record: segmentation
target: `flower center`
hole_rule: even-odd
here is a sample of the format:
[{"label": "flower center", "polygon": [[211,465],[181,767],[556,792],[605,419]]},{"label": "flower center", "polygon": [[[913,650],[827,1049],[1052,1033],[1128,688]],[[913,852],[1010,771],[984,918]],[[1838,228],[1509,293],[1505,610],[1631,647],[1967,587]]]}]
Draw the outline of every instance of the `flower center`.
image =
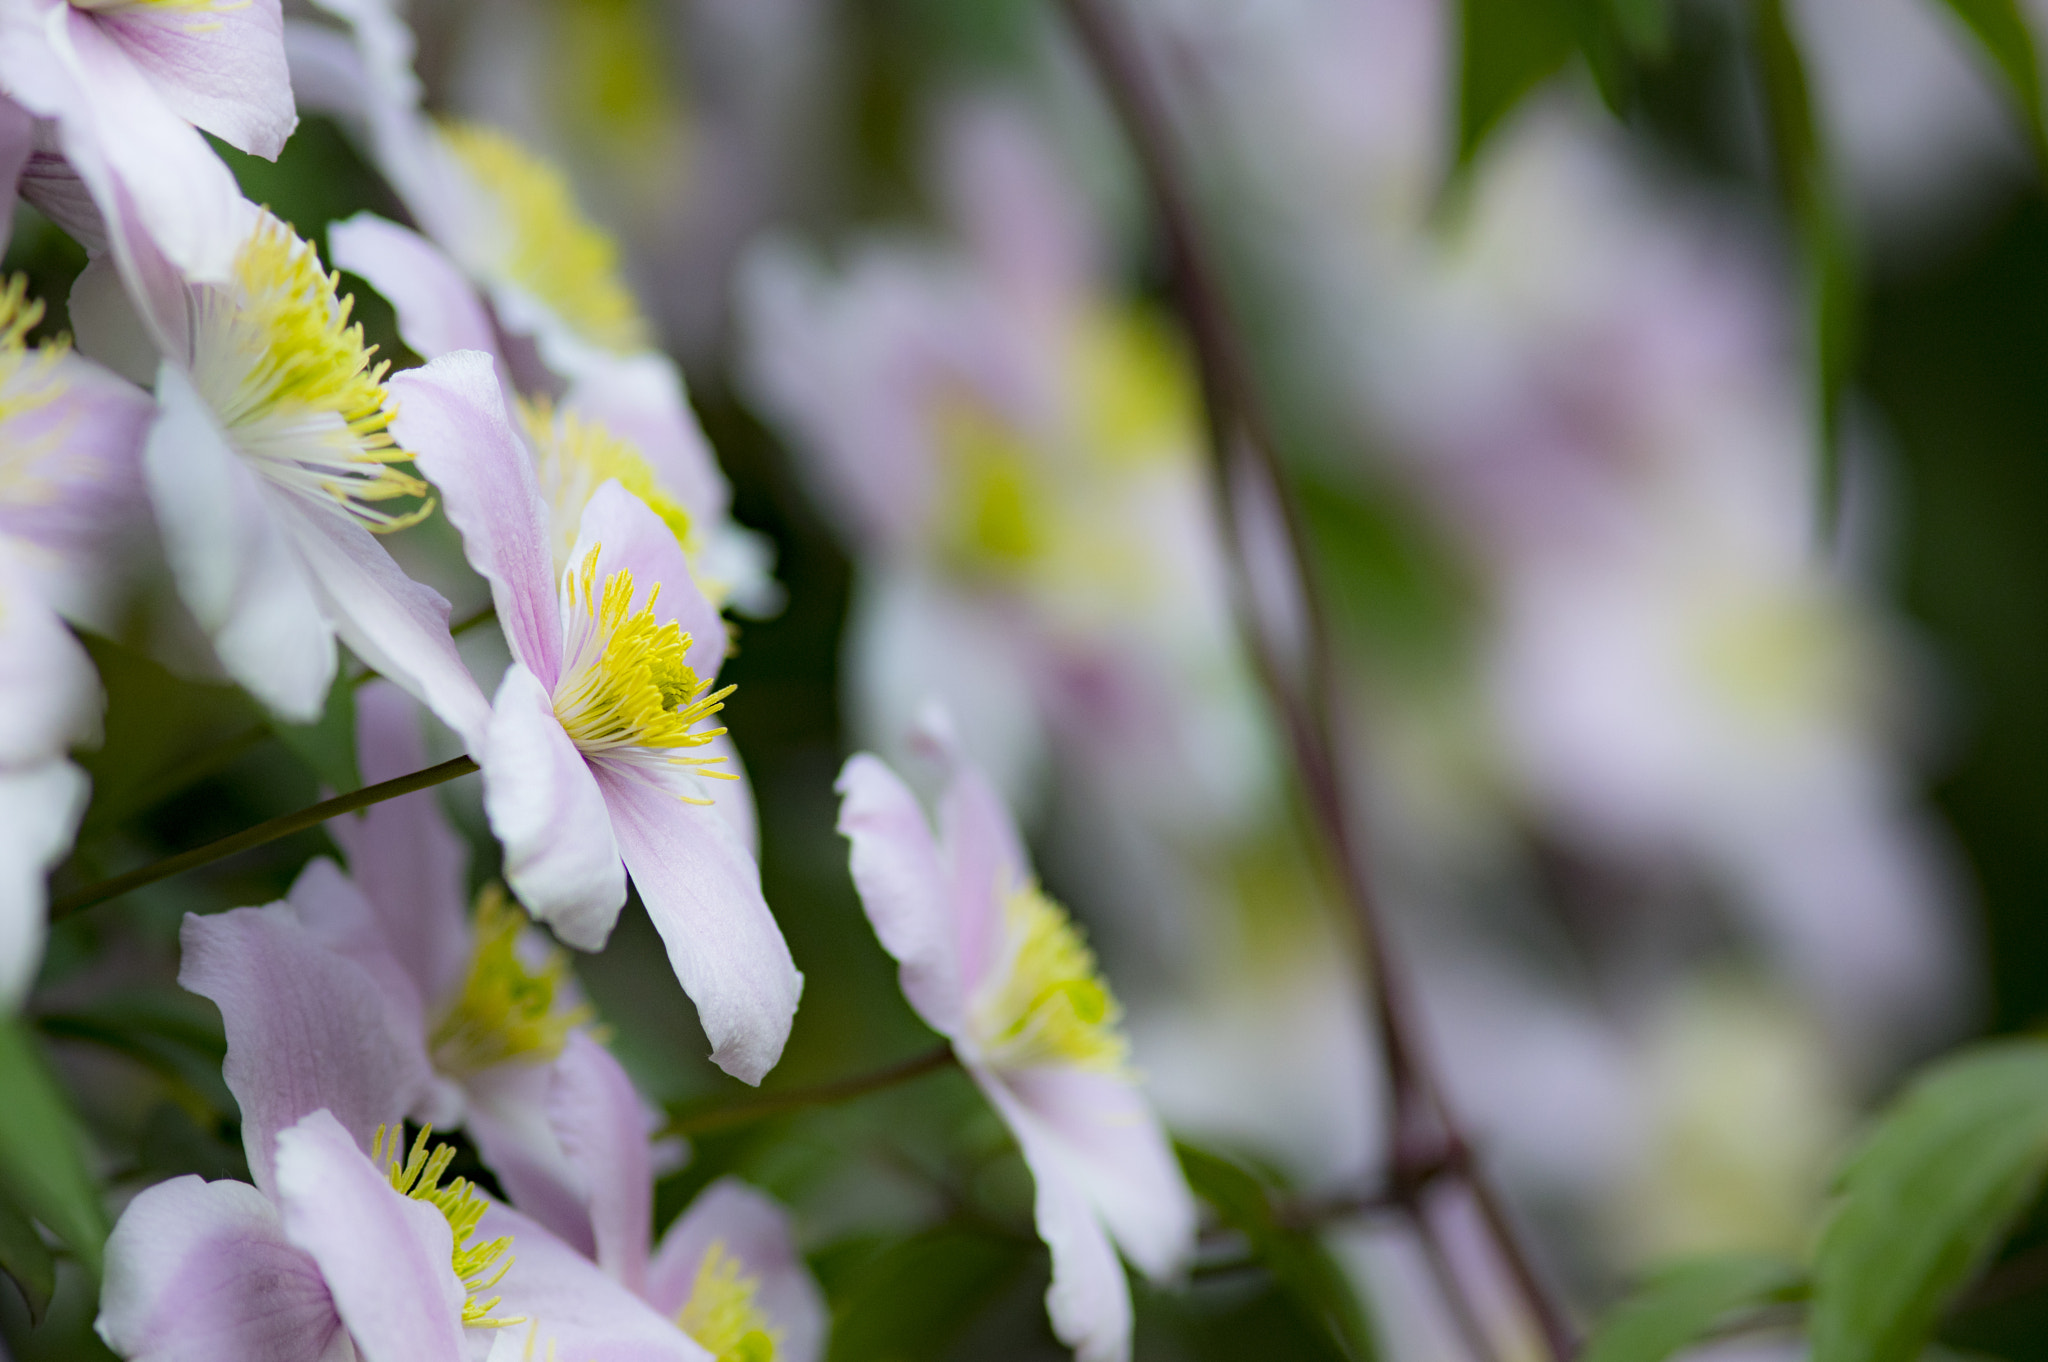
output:
[{"label": "flower center", "polygon": [[558,1057],[570,1033],[594,1015],[588,1006],[557,1007],[569,967],[564,952],[551,947],[537,967],[521,957],[519,946],[527,916],[510,903],[502,887],[492,883],[478,897],[472,927],[473,951],[462,987],[431,1032],[430,1047],[436,1067],[444,1073],[471,1074],[511,1061],[546,1062]]},{"label": "flower center", "polygon": [[[193,380],[221,420],[237,450],[269,479],[285,488],[331,501],[374,531],[387,532],[418,523],[434,508],[427,483],[394,467],[411,457],[395,446],[386,428],[392,416],[381,379],[389,363],[370,364],[375,347],[363,345],[361,325],[348,323],[354,299],[337,295],[339,274],[324,274],[313,248],[267,211],[238,254],[232,284],[195,288]],[[394,513],[381,504],[402,498],[428,498],[412,509]]]},{"label": "flower center", "polygon": [[518,409],[533,451],[538,482],[549,507],[554,564],[558,573],[567,567],[584,507],[606,480],[616,479],[667,523],[686,552],[694,550],[692,521],[687,508],[665,491],[636,445],[612,432],[607,426],[569,411],[557,412],[545,398],[530,402],[521,397]]},{"label": "flower center", "polygon": [[[601,549],[595,546],[563,576],[563,589],[573,617],[567,624],[564,666],[553,696],[555,714],[580,750],[590,755],[653,756],[664,765],[691,767],[704,777],[738,779],[729,772],[711,769],[724,758],[684,755],[678,749],[702,747],[726,729],[693,730],[694,725],[720,711],[733,686],[709,693],[711,678],[700,678],[684,660],[694,640],[674,621],[658,623],[654,614],[661,584],[652,587],[640,611],[632,610],[636,586],[629,570],[614,572],[598,587],[596,566]],[[711,801],[684,796],[687,802],[706,803]]]},{"label": "flower center", "polygon": [[[68,347],[64,342],[31,347],[25,338],[45,314],[43,302],[26,298],[27,277],[17,275],[0,283],[0,428],[47,407],[64,392],[65,382],[55,369]],[[0,440],[0,505],[25,506],[52,500],[56,488],[37,472],[42,459],[57,443],[62,432],[53,425],[41,430],[8,429]]]},{"label": "flower center", "polygon": [[1121,1008],[1100,975],[1095,958],[1065,910],[1045,895],[1035,884],[1013,892],[1003,906],[1009,959],[981,989],[970,1016],[975,1036],[989,1061],[1005,1069],[1057,1064],[1119,1074],[1127,1068],[1128,1044],[1120,1029]]},{"label": "flower center", "polygon": [[680,1328],[721,1362],[772,1362],[783,1331],[774,1328],[757,1301],[760,1279],[746,1272],[739,1259],[727,1252],[722,1241],[713,1241],[707,1250],[688,1298],[676,1317]]},{"label": "flower center", "polygon": [[453,1236],[452,1267],[466,1294],[461,1318],[465,1327],[497,1328],[524,1322],[524,1317],[493,1318],[490,1314],[502,1298],[478,1299],[498,1283],[513,1264],[509,1235],[479,1244],[470,1244],[487,1204],[467,1179],[457,1178],[444,1187],[439,1182],[454,1156],[453,1147],[443,1144],[429,1148],[430,1127],[423,1127],[402,1164],[396,1156],[402,1144],[402,1130],[379,1126],[373,1145],[372,1160],[387,1165],[391,1186],[402,1195],[431,1204],[445,1217]]},{"label": "flower center", "polygon": [[471,124],[447,123],[440,128],[444,141],[497,210],[491,215],[497,237],[488,253],[492,270],[542,303],[591,344],[621,352],[643,349],[649,344],[648,328],[618,271],[618,250],[611,239],[581,214],[565,176],[498,131]]}]

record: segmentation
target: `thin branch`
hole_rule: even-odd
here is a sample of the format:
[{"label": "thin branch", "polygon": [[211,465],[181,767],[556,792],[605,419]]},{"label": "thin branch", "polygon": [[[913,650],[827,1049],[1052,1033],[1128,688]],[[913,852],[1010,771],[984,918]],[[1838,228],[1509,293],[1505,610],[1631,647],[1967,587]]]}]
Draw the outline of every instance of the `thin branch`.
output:
[{"label": "thin branch", "polygon": [[932,1049],[878,1070],[814,1085],[767,1093],[733,1103],[687,1107],[672,1114],[661,1134],[667,1136],[699,1135],[814,1106],[835,1104],[904,1083],[957,1063],[950,1044],[940,1044]]},{"label": "thin branch", "polygon": [[148,885],[304,830],[343,814],[452,780],[479,769],[470,757],[462,756],[429,768],[341,795],[265,822],[213,842],[58,897],[51,903],[50,918],[57,920]]},{"label": "thin branch", "polygon": [[[1193,343],[1216,483],[1233,570],[1241,631],[1288,741],[1306,801],[1374,975],[1374,1028],[1391,1088],[1390,1182],[1420,1226],[1421,1170],[1442,1166],[1472,1187],[1490,1237],[1557,1362],[1575,1355],[1574,1331],[1539,1279],[1494,1190],[1474,1163],[1423,1048],[1409,983],[1386,932],[1352,814],[1345,770],[1334,735],[1335,669],[1330,634],[1301,519],[1260,409],[1257,390],[1180,169],[1170,121],[1129,39],[1103,0],[1060,1],[1117,114],[1139,164],[1169,257],[1174,297]],[[1262,484],[1270,492],[1284,538],[1286,583],[1303,617],[1302,657],[1291,659],[1256,617],[1249,508],[1243,493]]]}]

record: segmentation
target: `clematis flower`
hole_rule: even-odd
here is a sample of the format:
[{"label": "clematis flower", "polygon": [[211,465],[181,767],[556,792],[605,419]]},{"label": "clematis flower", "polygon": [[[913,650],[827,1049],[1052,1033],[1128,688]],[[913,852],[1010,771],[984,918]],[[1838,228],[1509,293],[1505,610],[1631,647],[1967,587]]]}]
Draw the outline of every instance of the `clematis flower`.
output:
[{"label": "clematis flower", "polygon": [[[465,740],[478,740],[488,705],[456,654],[441,596],[407,577],[375,537],[417,522],[431,509],[427,485],[399,466],[409,457],[391,440],[389,396],[342,298],[311,247],[272,215],[244,203],[231,281],[224,284],[190,283],[138,237],[129,244],[143,268],[133,300],[161,358],[155,367],[157,413],[144,449],[143,472],[179,591],[230,675],[276,713],[303,723],[317,716],[337,669],[337,637],[372,668],[413,692]],[[122,299],[109,272],[95,264],[73,297],[83,345],[109,356],[123,353]]]},{"label": "clematis flower", "polygon": [[588,500],[566,571],[555,577],[547,511],[526,450],[513,430],[489,355],[462,350],[392,380],[402,408],[393,428],[440,490],[473,567],[487,580],[514,660],[499,687],[481,750],[486,810],[505,851],[505,878],[520,901],[570,946],[601,948],[623,904],[629,871],[713,1046],[713,1061],[747,1082],[758,1082],[781,1054],[802,981],[761,892],[758,868],[732,823],[713,806],[719,758],[704,752],[716,732],[700,726],[720,710],[725,692],[711,689],[726,644],[721,618],[696,586],[673,532],[647,505],[610,479]]},{"label": "clematis flower", "polygon": [[[230,173],[200,135],[201,129],[246,152],[274,159],[297,123],[284,51],[280,0],[199,0],[177,4],[97,3],[77,0],[11,0],[0,8],[0,92],[52,125],[66,165],[53,175],[33,177],[26,187],[41,202],[64,197],[69,176],[81,181],[125,270],[129,235],[146,234],[160,253],[196,280],[219,284],[233,277],[240,196]],[[53,210],[60,220],[77,216],[60,203]]]},{"label": "clematis flower", "polygon": [[1118,1007],[1071,919],[1033,881],[1017,832],[992,784],[953,751],[950,739],[927,727],[920,741],[949,767],[949,782],[939,805],[937,839],[911,791],[887,765],[867,753],[850,758],[836,785],[843,798],[838,827],[851,843],[851,871],[863,905],[885,949],[900,962],[903,992],[921,1017],[944,1037],[1010,1130],[1036,1182],[1036,1226],[1051,1252],[1053,1277],[1046,1301],[1055,1331],[1086,1362],[1128,1357],[1132,1307],[1117,1250],[1155,1281],[1173,1277],[1193,1249],[1194,1204],[1169,1146],[1130,1069]]}]

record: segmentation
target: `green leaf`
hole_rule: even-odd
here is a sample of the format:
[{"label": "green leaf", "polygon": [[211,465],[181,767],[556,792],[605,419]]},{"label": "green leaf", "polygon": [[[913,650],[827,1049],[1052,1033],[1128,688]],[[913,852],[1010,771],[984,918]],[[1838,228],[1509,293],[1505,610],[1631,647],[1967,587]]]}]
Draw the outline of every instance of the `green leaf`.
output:
[{"label": "green leaf", "polygon": [[1673,39],[1672,10],[1671,0],[1607,0],[1607,10],[1631,51],[1639,58],[1661,60],[1670,54]]},{"label": "green leaf", "polygon": [[1214,1209],[1223,1222],[1243,1235],[1253,1253],[1273,1275],[1278,1285],[1314,1320],[1321,1324],[1344,1356],[1364,1362],[1377,1357],[1377,1340],[1349,1280],[1313,1233],[1284,1226],[1275,1215],[1271,1188],[1248,1170],[1225,1157],[1179,1141],[1175,1147],[1191,1189]]},{"label": "green leaf", "polygon": [[2044,101],[2037,49],[2020,0],[1943,0],[1949,9],[1967,26],[1993,61],[2027,123],[2027,132],[2038,156],[2048,163],[2048,117],[2044,117]]},{"label": "green leaf", "polygon": [[828,1353],[829,1362],[894,1362],[898,1359],[940,1356],[996,1296],[1017,1279],[1039,1250],[1035,1242],[1012,1240],[957,1227],[942,1226],[888,1246],[867,1259],[832,1299],[834,1319]]},{"label": "green leaf", "polygon": [[27,1305],[32,1324],[40,1324],[55,1290],[55,1258],[29,1219],[4,1199],[0,1199],[0,1269],[16,1283]]},{"label": "green leaf", "polygon": [[7,1095],[0,1107],[0,1196],[61,1238],[96,1277],[107,1229],[96,1185],[85,1164],[83,1135],[25,1026],[19,1019],[0,1022],[0,1093]]},{"label": "green leaf", "polygon": [[1736,1310],[1791,1298],[1803,1286],[1800,1272],[1777,1259],[1748,1255],[1727,1255],[1678,1263],[1659,1272],[1607,1313],[1589,1339],[1580,1362],[1659,1362],[1702,1338],[1709,1329]]},{"label": "green leaf", "polygon": [[1460,0],[1461,34],[1458,143],[1458,164],[1469,165],[1488,136],[1532,89],[1559,70],[1574,52],[1576,35],[1570,14],[1558,0]]},{"label": "green leaf", "polygon": [[352,792],[362,785],[356,764],[354,685],[344,676],[331,687],[322,715],[314,724],[300,725],[274,720],[271,726],[279,739],[313,771],[321,783],[338,794]]},{"label": "green leaf", "polygon": [[1815,1255],[1810,1330],[1813,1362],[1912,1362],[1925,1343],[1944,1304],[1979,1269],[2039,1191],[2048,1165],[2048,1042],[2030,1039],[1976,1047],[1926,1071],[1887,1112],[1846,1164],[1839,1180],[1839,1198],[1823,1230]]}]

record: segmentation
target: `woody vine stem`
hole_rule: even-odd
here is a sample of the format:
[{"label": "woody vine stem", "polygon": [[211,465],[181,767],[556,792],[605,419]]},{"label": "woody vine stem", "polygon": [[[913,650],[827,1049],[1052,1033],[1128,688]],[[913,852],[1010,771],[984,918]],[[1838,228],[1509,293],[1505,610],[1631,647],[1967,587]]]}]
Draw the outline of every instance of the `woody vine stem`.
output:
[{"label": "woody vine stem", "polygon": [[1176,151],[1171,120],[1123,23],[1106,0],[1059,0],[1134,152],[1166,251],[1174,301],[1193,345],[1241,632],[1287,741],[1305,801],[1373,978],[1372,1027],[1389,1087],[1387,1187],[1395,1203],[1413,1224],[1444,1289],[1447,1307],[1482,1360],[1493,1354],[1468,1282],[1461,1279],[1432,1209],[1432,1191],[1440,1185],[1465,1191],[1554,1362],[1568,1362],[1577,1352],[1573,1328],[1539,1276],[1497,1192],[1464,1137],[1422,1040],[1410,982],[1388,934],[1353,817],[1347,772],[1336,741],[1335,664],[1327,623],[1298,510],[1292,501]]}]

